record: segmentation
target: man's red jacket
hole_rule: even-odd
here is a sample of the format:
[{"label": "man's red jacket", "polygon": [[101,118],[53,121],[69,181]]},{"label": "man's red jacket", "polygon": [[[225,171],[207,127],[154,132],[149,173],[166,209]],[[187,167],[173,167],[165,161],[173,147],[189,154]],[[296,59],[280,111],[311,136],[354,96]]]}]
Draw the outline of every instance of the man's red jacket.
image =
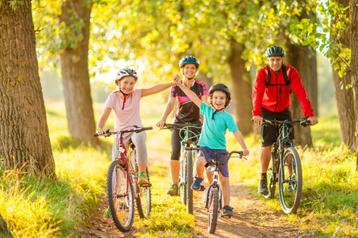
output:
[{"label": "man's red jacket", "polygon": [[[298,72],[295,68],[289,65],[286,65],[286,70],[290,83],[289,85],[285,85],[285,80],[283,75],[282,68],[277,72],[266,66],[258,71],[253,91],[253,107],[252,116],[262,116],[262,108],[266,109],[273,112],[280,112],[285,110],[289,108],[290,104],[290,93],[291,89],[298,99],[301,105],[302,110],[305,117],[310,117],[314,115],[314,113]],[[281,84],[279,85],[273,85],[267,86],[266,81],[268,77],[268,70],[270,70],[271,77],[270,80],[270,84]]]}]

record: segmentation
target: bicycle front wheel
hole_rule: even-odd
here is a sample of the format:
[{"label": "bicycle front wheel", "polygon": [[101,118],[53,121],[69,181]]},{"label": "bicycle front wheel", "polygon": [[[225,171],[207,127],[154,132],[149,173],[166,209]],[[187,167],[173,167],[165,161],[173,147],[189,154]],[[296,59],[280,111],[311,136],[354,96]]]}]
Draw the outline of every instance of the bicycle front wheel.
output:
[{"label": "bicycle front wheel", "polygon": [[187,203],[187,192],[186,173],[186,155],[187,151],[184,151],[183,155],[184,156],[180,158],[180,168],[179,185],[179,190],[181,201],[182,203],[186,205]]},{"label": "bicycle front wheel", "polygon": [[[140,218],[147,218],[150,216],[151,208],[151,187],[140,187],[137,183],[137,195],[136,200],[138,212]],[[148,181],[149,179],[149,174],[147,169],[146,173],[147,171]]]},{"label": "bicycle front wheel", "polygon": [[301,195],[302,191],[302,173],[301,162],[297,151],[294,147],[290,147],[285,150],[283,160],[280,165],[279,176],[279,197],[282,209],[287,214],[292,213],[296,213],[298,208],[300,204]]},{"label": "bicycle front wheel", "polygon": [[132,185],[130,181],[129,175],[124,167],[120,165],[119,161],[115,160],[111,164],[108,171],[107,178],[107,191],[109,208],[114,222],[116,226],[120,231],[124,232],[128,232],[131,228],[133,224],[134,216],[134,201],[133,203],[134,195]]},{"label": "bicycle front wheel", "polygon": [[187,210],[189,214],[193,214],[193,191],[191,188],[192,182],[193,184],[193,163],[192,152],[188,150],[186,160],[187,158],[186,165],[186,194],[187,202],[186,200]]},{"label": "bicycle front wheel", "polygon": [[219,209],[219,189],[220,188],[211,186],[208,190],[208,199],[209,199],[207,204],[208,210],[208,232],[212,234],[215,233],[216,228],[217,224],[218,215]]}]

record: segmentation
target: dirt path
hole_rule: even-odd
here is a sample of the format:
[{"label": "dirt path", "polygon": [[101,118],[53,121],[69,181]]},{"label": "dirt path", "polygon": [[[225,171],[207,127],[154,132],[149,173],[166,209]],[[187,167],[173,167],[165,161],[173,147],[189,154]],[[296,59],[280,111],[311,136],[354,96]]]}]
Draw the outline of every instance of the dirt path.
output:
[{"label": "dirt path", "polygon": [[104,217],[103,212],[106,209],[107,205],[107,199],[105,196],[102,200],[101,204],[102,205],[97,208],[95,213],[93,214],[89,220],[90,221],[89,223],[84,225],[77,229],[78,233],[78,237],[85,238],[107,238],[128,237],[134,237],[133,235],[135,231],[134,229],[129,233],[125,235],[118,230],[115,226],[112,219]]},{"label": "dirt path", "polygon": [[[308,234],[304,234],[298,230],[294,223],[290,223],[283,221],[279,218],[285,215],[281,212],[275,212],[265,208],[261,201],[252,194],[245,184],[239,184],[231,187],[232,197],[232,202],[231,204],[234,208],[234,215],[229,219],[219,218],[216,231],[214,235],[207,233],[207,213],[203,206],[203,192],[195,194],[195,207],[194,211],[196,223],[195,226],[195,235],[200,238],[207,237],[232,238],[234,237],[257,238],[265,238],[278,237],[282,238],[301,237],[309,237]],[[93,215],[90,223],[78,229],[79,233],[79,237],[94,237],[103,238],[126,237],[135,237],[135,230],[125,235],[124,235],[115,228],[112,219],[104,218],[103,213],[107,202],[104,197],[102,204]]]},{"label": "dirt path", "polygon": [[[297,223],[291,222],[283,221],[282,217],[287,216],[281,212],[277,212],[269,209],[264,206],[264,201],[257,198],[245,183],[239,183],[232,180],[231,189],[231,204],[234,208],[234,215],[229,219],[219,218],[216,233],[212,235],[207,232],[207,213],[204,207],[204,192],[195,192],[194,208],[195,224],[194,235],[201,238],[206,237],[233,238],[233,237],[256,238],[269,238],[273,237],[282,238],[313,237],[299,231]],[[92,215],[91,223],[78,229],[79,232],[78,237],[110,238],[119,237],[135,237],[136,231],[134,226],[132,231],[125,235],[118,231],[114,225],[112,219],[103,217],[103,212],[107,206],[107,199],[103,198],[102,206],[98,207],[96,213]],[[157,150],[155,154],[152,153],[153,158],[158,158],[151,166],[158,164],[162,166],[167,163],[166,159],[167,153]]]},{"label": "dirt path", "polygon": [[297,237],[307,237],[309,236],[301,233],[295,224],[286,222],[281,220],[280,217],[285,215],[281,212],[275,212],[265,208],[261,201],[252,194],[245,184],[241,183],[231,187],[232,200],[230,205],[234,207],[234,214],[230,219],[226,218],[219,218],[219,219],[216,231],[214,235],[209,234],[207,231],[207,213],[203,206],[203,195],[197,194],[195,197],[195,211],[194,209],[196,224],[196,232],[199,237],[218,237],[222,238],[243,237],[247,238],[274,237],[286,238]]}]

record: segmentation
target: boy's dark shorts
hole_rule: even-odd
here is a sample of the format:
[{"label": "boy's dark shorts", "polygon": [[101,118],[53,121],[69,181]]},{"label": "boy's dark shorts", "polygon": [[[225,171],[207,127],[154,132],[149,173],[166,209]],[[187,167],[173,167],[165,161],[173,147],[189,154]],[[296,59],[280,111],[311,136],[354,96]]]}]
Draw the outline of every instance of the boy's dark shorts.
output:
[{"label": "boy's dark shorts", "polygon": [[204,157],[206,161],[215,160],[219,162],[219,170],[224,177],[229,177],[228,166],[228,154],[227,150],[217,149],[211,149],[207,147],[200,147],[200,156],[204,156]]},{"label": "boy's dark shorts", "polygon": [[[278,136],[278,127],[270,125],[264,125],[262,129],[262,146],[265,147],[272,145],[276,140]],[[262,108],[262,115],[264,119],[272,120],[276,119],[277,120],[292,120],[290,111],[287,109],[283,111],[279,112],[273,112]],[[290,132],[289,137],[292,141],[294,138],[294,131],[292,126],[290,124]]]}]

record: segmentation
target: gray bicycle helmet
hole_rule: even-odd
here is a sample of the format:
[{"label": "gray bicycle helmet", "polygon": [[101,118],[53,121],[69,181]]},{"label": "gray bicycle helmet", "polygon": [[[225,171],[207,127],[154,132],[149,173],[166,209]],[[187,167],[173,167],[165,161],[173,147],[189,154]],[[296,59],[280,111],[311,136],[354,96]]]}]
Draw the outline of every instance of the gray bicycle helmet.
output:
[{"label": "gray bicycle helmet", "polygon": [[267,57],[276,56],[283,57],[284,55],[284,51],[281,47],[277,46],[270,46],[272,47],[268,47],[266,50],[266,55]]},{"label": "gray bicycle helmet", "polygon": [[130,68],[126,67],[127,68],[123,68],[118,71],[116,75],[115,81],[121,80],[123,77],[130,76],[134,77],[137,80],[138,79],[137,72],[134,70]]},{"label": "gray bicycle helmet", "polygon": [[179,67],[181,68],[185,66],[187,64],[192,64],[196,65],[197,69],[198,68],[200,64],[199,60],[195,57],[191,55],[187,56],[186,56],[182,58],[179,62]]}]

